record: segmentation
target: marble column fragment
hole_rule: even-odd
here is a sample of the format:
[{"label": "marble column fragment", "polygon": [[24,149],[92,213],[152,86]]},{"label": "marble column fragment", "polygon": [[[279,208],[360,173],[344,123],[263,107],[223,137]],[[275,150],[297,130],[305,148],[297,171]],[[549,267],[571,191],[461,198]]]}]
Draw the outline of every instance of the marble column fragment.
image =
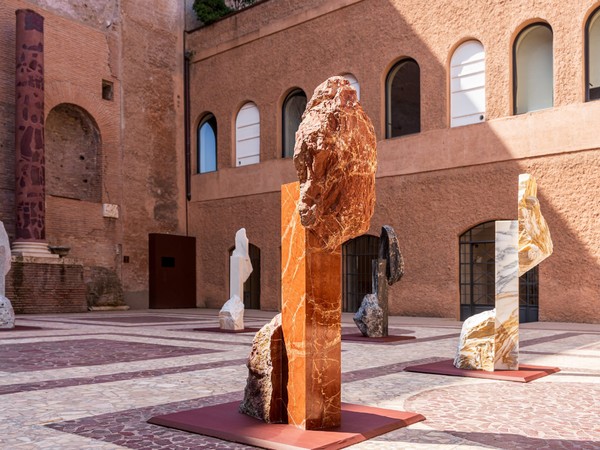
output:
[{"label": "marble column fragment", "polygon": [[341,420],[341,248],[331,252],[323,250],[320,239],[312,232],[301,225],[297,207],[300,199],[298,182],[282,185],[282,317],[283,333],[288,361],[287,410],[289,423],[304,429],[320,429],[340,426]]},{"label": "marble column fragment", "polygon": [[43,17],[34,11],[20,8],[16,13],[16,83],[15,101],[16,109],[15,117],[16,175],[15,197],[16,211],[16,238],[13,249],[17,253],[21,251],[37,256],[50,255],[45,240],[45,168],[44,145],[44,70]]},{"label": "marble column fragment", "polygon": [[519,334],[519,282],[518,221],[495,221],[495,308],[496,312],[495,325],[494,370],[518,370]]}]

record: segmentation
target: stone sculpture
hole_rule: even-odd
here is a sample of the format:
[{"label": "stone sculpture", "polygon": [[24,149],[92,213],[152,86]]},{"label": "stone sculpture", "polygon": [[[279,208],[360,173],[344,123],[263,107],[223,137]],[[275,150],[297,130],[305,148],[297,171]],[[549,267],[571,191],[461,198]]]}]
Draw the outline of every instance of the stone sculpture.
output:
[{"label": "stone sculpture", "polygon": [[463,325],[459,340],[458,351],[454,363],[454,367],[465,369],[483,370],[493,372],[494,368],[495,323],[495,310],[490,310],[474,315],[466,319]]},{"label": "stone sculpture", "polygon": [[[519,370],[519,276],[533,268],[552,253],[553,247],[549,230],[540,210],[535,179],[530,174],[520,174],[519,179],[518,210],[518,221],[496,221],[495,250],[495,310],[473,316],[464,322],[456,358],[454,364],[458,368],[466,369],[497,370]],[[490,321],[494,318],[494,328],[491,336]]]},{"label": "stone sculpture", "polygon": [[14,311],[11,303],[9,299],[5,297],[6,290],[6,286],[5,282],[6,276],[10,269],[11,265],[11,253],[9,239],[3,224],[0,220],[0,328],[14,328],[15,318]]},{"label": "stone sculpture", "polygon": [[253,270],[249,255],[249,244],[245,228],[242,228],[236,232],[235,239],[235,248],[230,258],[230,298],[224,305],[219,313],[220,328],[227,330],[244,330],[244,325],[243,317],[244,313],[243,294],[243,285]]},{"label": "stone sculpture", "polygon": [[244,330],[244,305],[240,298],[236,295],[235,295],[225,303],[219,313],[219,324],[221,329],[226,330]]},{"label": "stone sculpture", "polygon": [[255,335],[247,365],[249,372],[243,400],[239,408],[240,412],[251,416],[269,423],[281,423],[285,421],[285,409],[284,398],[287,375],[287,363],[281,325],[281,314],[278,314]]},{"label": "stone sculpture", "polygon": [[383,329],[384,317],[384,312],[380,305],[379,299],[377,294],[367,294],[363,299],[360,306],[353,319],[362,334],[367,337],[382,337],[387,336],[387,331],[385,334]]},{"label": "stone sculpture", "polygon": [[287,422],[303,429],[319,429],[340,426],[341,417],[341,243],[368,230],[374,207],[375,195],[376,141],[373,126],[357,100],[356,92],[343,77],[332,77],[317,87],[308,104],[296,136],[294,159],[300,182],[282,186],[282,327],[288,361],[287,406]]},{"label": "stone sculpture", "polygon": [[383,337],[388,336],[388,297],[387,288],[400,280],[404,273],[404,261],[400,251],[397,237],[393,227],[384,224],[381,231],[378,259],[373,261],[373,273],[372,277],[373,293],[365,296],[358,311],[354,315],[353,319],[362,334],[367,337]]},{"label": "stone sculpture", "polygon": [[302,226],[312,231],[323,250],[334,251],[345,241],[367,231],[374,209],[376,156],[376,141],[372,123],[358,102],[355,90],[346,83],[343,77],[332,77],[317,87],[305,110],[302,122],[296,134],[296,144],[293,158],[300,183],[300,200],[298,206]]}]

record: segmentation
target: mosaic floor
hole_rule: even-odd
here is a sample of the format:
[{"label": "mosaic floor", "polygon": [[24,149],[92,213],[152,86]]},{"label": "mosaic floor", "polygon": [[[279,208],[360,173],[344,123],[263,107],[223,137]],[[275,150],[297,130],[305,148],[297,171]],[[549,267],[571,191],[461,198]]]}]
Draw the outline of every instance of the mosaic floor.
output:
[{"label": "mosaic floor", "polygon": [[[0,332],[0,449],[246,449],[250,447],[147,424],[146,420],[155,415],[241,400],[246,377],[245,363],[254,333],[227,334],[201,330],[219,325],[216,309],[107,312],[60,315],[30,315],[17,317],[18,330]],[[453,356],[461,323],[443,319],[391,317],[389,334],[413,336],[417,338],[384,343],[342,341],[343,401],[422,413],[428,420],[351,447],[358,449],[600,449],[600,325],[543,323],[526,324],[521,327],[521,359],[523,363],[561,367],[561,372],[526,384],[404,372],[406,366],[439,361]],[[246,327],[260,327],[271,318],[274,312],[246,311]],[[350,314],[344,314],[343,333],[356,333]]]}]

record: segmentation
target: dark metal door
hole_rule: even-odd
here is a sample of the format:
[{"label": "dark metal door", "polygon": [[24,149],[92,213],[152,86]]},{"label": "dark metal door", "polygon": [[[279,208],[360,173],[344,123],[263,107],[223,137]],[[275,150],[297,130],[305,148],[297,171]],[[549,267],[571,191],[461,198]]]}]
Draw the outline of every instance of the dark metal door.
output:
[{"label": "dark metal door", "polygon": [[186,308],[196,308],[196,274],[195,237],[190,237],[166,234],[150,233],[149,238],[149,307],[155,309]]}]

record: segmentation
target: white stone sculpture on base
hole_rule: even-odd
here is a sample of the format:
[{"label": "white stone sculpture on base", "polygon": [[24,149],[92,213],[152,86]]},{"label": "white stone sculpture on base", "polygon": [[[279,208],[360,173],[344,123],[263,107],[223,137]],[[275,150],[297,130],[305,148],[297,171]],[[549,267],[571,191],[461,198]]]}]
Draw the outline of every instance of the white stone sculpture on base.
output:
[{"label": "white stone sculpture on base", "polygon": [[[496,370],[519,370],[519,277],[533,268],[553,253],[553,246],[548,226],[541,213],[537,193],[537,185],[535,180],[530,174],[520,174],[519,179],[518,208],[518,221],[495,221],[495,310],[473,316],[464,322],[457,353],[454,363],[455,367],[463,369]],[[491,327],[492,319],[494,323],[493,331]]]},{"label": "white stone sculpture on base", "polygon": [[235,241],[235,248],[230,258],[230,298],[224,305],[219,314],[220,328],[228,330],[244,330],[243,316],[244,312],[243,295],[243,285],[253,270],[249,255],[249,244],[245,228],[242,228],[236,232]]},{"label": "white stone sculpture on base", "polygon": [[5,278],[11,267],[11,253],[9,240],[3,224],[0,220],[0,328],[14,328],[15,318],[14,312],[10,300],[5,297]]}]

